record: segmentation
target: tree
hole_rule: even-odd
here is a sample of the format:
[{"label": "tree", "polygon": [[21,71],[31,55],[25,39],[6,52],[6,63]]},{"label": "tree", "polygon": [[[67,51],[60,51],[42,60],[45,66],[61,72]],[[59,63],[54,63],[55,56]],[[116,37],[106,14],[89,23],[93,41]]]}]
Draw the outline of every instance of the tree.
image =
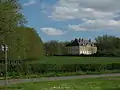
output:
[{"label": "tree", "polygon": [[45,42],[44,45],[46,54],[49,55],[53,56],[54,55],[66,55],[67,54],[67,50],[65,46],[68,42],[60,42],[53,40],[51,41]]},{"label": "tree", "polygon": [[[25,20],[25,19],[21,12],[20,13],[21,8],[20,5],[17,0],[0,0],[0,45],[2,44],[6,44],[11,48],[13,49],[8,51],[13,52],[14,52],[14,51],[16,47],[14,47],[15,37],[14,38],[15,34],[15,31],[17,27],[23,25]],[[3,56],[3,54],[1,51],[0,53],[0,58],[4,57]]]},{"label": "tree", "polygon": [[44,48],[43,43],[41,39],[34,29],[33,28],[25,27],[18,27],[15,32],[17,33],[14,35],[14,44],[13,42],[12,46],[16,47],[12,49],[10,46],[10,49],[12,50],[10,50],[8,55],[10,56],[7,56],[11,59],[22,59],[20,60],[29,59],[38,59],[42,56],[44,55]]},{"label": "tree", "polygon": [[40,37],[33,28],[22,28],[20,31],[21,35],[24,35],[25,51],[26,51],[27,59],[39,59],[41,55],[42,57],[44,54],[44,46],[42,41]]},{"label": "tree", "polygon": [[0,0],[0,36],[3,36],[2,40],[4,41],[2,42],[5,42],[7,38],[8,36],[9,38],[9,34],[11,37],[11,32],[12,34],[15,30],[15,29],[18,25],[22,25],[24,23],[25,19],[21,12],[20,11],[21,7],[20,9],[20,5],[17,0]]},{"label": "tree", "polygon": [[[26,59],[32,59],[39,58],[42,54],[42,57],[44,53],[42,40],[40,38],[34,29],[32,28],[23,27],[26,21],[24,17],[21,12],[21,7],[18,1],[19,0],[0,0],[0,45],[3,44],[7,44],[9,48],[8,55],[8,59],[11,60],[16,59],[14,60],[19,59],[21,60]],[[4,57],[3,54],[3,52],[0,52],[0,58]]]},{"label": "tree", "polygon": [[102,35],[104,36],[99,36],[96,38],[95,38],[98,49],[98,53],[106,56],[118,56],[118,54],[120,54],[119,50],[120,52],[120,38],[114,36]]},{"label": "tree", "polygon": [[52,40],[52,41],[45,42],[44,44],[46,55],[51,55],[52,56],[56,54],[57,52],[57,41]]}]

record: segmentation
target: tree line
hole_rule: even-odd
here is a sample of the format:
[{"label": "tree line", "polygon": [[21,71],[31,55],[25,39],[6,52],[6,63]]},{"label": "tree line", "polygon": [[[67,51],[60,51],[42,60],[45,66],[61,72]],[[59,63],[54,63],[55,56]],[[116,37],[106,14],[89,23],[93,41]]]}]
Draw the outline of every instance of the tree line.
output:
[{"label": "tree line", "polygon": [[[65,41],[61,42],[57,41],[54,40],[43,43],[40,37],[34,28],[26,27],[25,25],[27,22],[24,16],[21,12],[21,7],[18,1],[19,0],[0,0],[0,45],[5,44],[7,44],[9,48],[8,51],[8,60],[13,60],[12,62],[16,61],[14,60],[20,60],[22,63],[23,61],[22,60],[39,60],[39,58],[45,55],[49,56],[60,55],[65,55],[67,54],[67,50],[65,46],[71,42],[69,41]],[[84,72],[91,71],[89,72],[112,70],[120,69],[120,67],[119,63],[107,64],[82,64],[70,64],[58,65],[50,64],[32,63],[26,62],[19,64],[11,63],[10,61],[10,65],[8,62],[8,75],[11,76],[15,76],[31,74],[42,74],[44,75],[48,73],[52,73],[52,75],[55,75],[59,73],[75,72],[80,71]],[[97,47],[98,47],[98,52],[96,56],[120,56],[120,39],[119,37],[104,35],[103,36],[99,36],[95,38],[95,42]],[[1,51],[1,46],[0,49],[0,76],[4,76],[5,72],[5,66],[2,62],[1,60],[4,60],[4,52]]]},{"label": "tree line", "polygon": [[[120,38],[115,36],[103,35],[104,36],[99,36],[95,38],[95,45],[96,45],[98,49],[97,54],[94,55],[97,56],[120,56]],[[46,55],[50,56],[57,55],[66,55],[68,54],[67,51],[66,45],[72,41],[67,41],[61,42],[53,40],[51,41],[45,42],[44,44]]]},{"label": "tree line", "polygon": [[[44,55],[43,43],[41,39],[37,33],[34,28],[26,27],[25,24],[27,24],[27,21],[25,17],[21,12],[21,6],[18,0],[0,0],[0,45],[5,44],[7,44],[9,48],[8,51],[8,59],[11,60],[20,60],[33,59],[37,59]],[[4,51],[3,53],[0,49],[0,60],[4,60]],[[0,48],[1,50],[1,46]]]},{"label": "tree line", "polygon": [[[9,48],[8,53],[8,59],[11,60],[29,60],[38,59],[42,56],[46,55],[48,56],[61,55],[67,55],[68,53],[66,47],[67,44],[71,42],[69,41],[63,41],[61,42],[53,40],[43,43],[40,37],[34,28],[26,27],[25,24],[27,24],[27,20],[26,20],[24,15],[21,12],[21,7],[19,2],[17,1],[19,0],[0,0],[0,45],[5,44],[7,44]],[[119,37],[104,35],[103,36],[99,36],[95,38],[95,42],[97,47],[98,47],[98,51],[96,55],[97,56],[120,56],[120,39]],[[4,58],[4,54],[0,49],[0,60],[3,60]],[[1,46],[0,48],[1,50]]]},{"label": "tree line", "polygon": [[115,36],[102,35],[104,36],[99,36],[96,38],[95,38],[97,49],[98,47],[98,51],[97,55],[100,56],[120,56],[120,38]]}]

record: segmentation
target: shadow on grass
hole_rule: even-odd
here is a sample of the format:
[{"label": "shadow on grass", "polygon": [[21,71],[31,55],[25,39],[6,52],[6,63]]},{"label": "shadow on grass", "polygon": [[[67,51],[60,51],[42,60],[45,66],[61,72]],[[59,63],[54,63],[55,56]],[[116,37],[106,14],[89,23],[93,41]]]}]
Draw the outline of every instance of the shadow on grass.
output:
[{"label": "shadow on grass", "polygon": [[111,88],[107,88],[101,90],[120,90],[120,87],[115,87]]},{"label": "shadow on grass", "polygon": [[23,88],[21,87],[4,87],[0,88],[0,90],[21,90]]}]

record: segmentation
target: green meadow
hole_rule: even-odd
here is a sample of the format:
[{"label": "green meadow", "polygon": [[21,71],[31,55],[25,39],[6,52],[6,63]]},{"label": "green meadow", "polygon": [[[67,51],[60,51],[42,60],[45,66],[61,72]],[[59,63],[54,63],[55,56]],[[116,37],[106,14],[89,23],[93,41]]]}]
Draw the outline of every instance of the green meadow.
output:
[{"label": "green meadow", "polygon": [[13,85],[6,87],[1,87],[0,90],[120,90],[120,77],[102,77],[100,78],[92,78],[82,79],[68,80],[52,81],[44,82],[28,83]]},{"label": "green meadow", "polygon": [[47,56],[49,57],[44,57],[38,60],[29,61],[28,59],[29,64],[30,63],[34,63],[49,64],[88,64],[92,63],[101,64],[107,64],[116,63],[120,63],[120,57],[86,57],[72,56],[67,56],[69,57],[65,56],[55,56],[51,57],[53,56]]}]

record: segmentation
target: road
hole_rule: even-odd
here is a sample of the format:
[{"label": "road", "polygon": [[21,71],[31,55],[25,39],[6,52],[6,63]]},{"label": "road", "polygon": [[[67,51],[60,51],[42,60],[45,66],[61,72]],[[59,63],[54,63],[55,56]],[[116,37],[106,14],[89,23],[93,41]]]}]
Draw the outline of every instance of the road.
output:
[{"label": "road", "polygon": [[[14,84],[22,83],[31,82],[36,82],[49,81],[62,80],[68,80],[75,79],[79,79],[83,78],[81,79],[86,78],[93,78],[102,77],[115,76],[120,76],[120,73],[116,74],[108,74],[94,75],[85,75],[75,76],[71,76],[57,77],[46,77],[38,78],[24,79],[12,79],[8,81],[9,85]],[[0,80],[0,86],[4,86],[5,84],[5,80]]]}]

